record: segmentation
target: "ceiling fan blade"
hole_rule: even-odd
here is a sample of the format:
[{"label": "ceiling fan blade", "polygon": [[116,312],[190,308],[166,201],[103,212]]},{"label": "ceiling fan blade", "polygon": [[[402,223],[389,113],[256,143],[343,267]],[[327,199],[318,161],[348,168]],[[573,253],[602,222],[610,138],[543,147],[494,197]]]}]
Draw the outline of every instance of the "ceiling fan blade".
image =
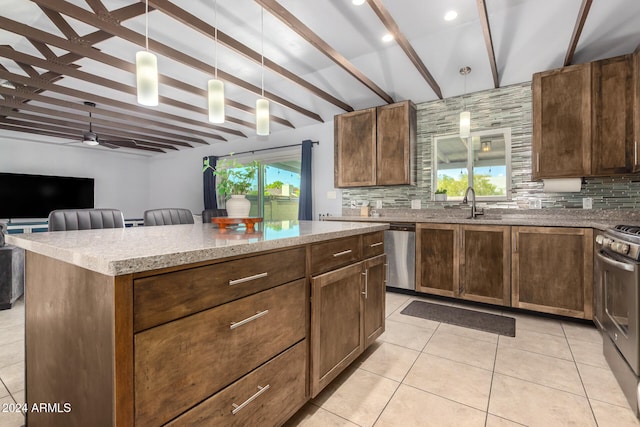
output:
[{"label": "ceiling fan blade", "polygon": [[120,146],[110,143],[111,142],[100,141],[99,144],[100,145],[107,147],[107,148],[116,149],[120,148]]}]

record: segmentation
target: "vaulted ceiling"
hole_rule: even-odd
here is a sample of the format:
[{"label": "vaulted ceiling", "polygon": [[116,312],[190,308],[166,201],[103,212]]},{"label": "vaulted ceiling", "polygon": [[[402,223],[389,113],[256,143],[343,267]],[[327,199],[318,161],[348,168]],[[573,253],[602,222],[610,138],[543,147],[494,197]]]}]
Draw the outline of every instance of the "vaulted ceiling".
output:
[{"label": "vaulted ceiling", "polygon": [[[271,134],[333,120],[334,114],[407,99],[418,103],[528,81],[534,72],[630,53],[640,45],[640,0],[369,0],[357,7],[351,0],[180,0],[149,0],[148,28],[149,50],[157,54],[160,79],[159,107],[144,107],[136,103],[135,54],[145,46],[145,0],[3,0],[0,15],[0,135],[13,135],[77,147],[90,126],[100,139],[113,144],[95,147],[149,155],[255,136],[254,107],[264,85],[264,96],[271,101]],[[213,126],[207,119],[206,84],[215,72],[216,57],[218,77],[226,83],[226,122]],[[448,10],[455,10],[459,16],[450,22],[442,19]],[[465,79],[458,73],[463,65],[473,70]],[[396,37],[388,43],[380,39],[388,31]],[[216,26],[218,44],[213,41]]]}]

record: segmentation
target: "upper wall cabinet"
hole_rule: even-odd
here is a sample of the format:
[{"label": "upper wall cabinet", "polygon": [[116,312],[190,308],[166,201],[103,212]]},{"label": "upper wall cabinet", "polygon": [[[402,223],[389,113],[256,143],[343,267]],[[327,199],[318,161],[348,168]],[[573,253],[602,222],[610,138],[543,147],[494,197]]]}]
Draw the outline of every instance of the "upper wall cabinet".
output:
[{"label": "upper wall cabinet", "polygon": [[359,187],[366,186],[415,184],[416,114],[416,107],[410,100],[398,103],[347,113],[335,116],[334,125],[335,136],[334,141],[334,187]]},{"label": "upper wall cabinet", "polygon": [[634,93],[633,97],[634,101],[633,115],[634,119],[634,143],[633,166],[633,172],[640,172],[640,148],[638,145],[640,142],[640,51],[637,51],[633,56],[633,71]]},{"label": "upper wall cabinet", "polygon": [[634,140],[634,115],[637,123],[640,119],[634,112],[634,89],[637,98],[637,89],[633,79],[638,70],[634,70],[634,58],[631,54],[618,57],[534,74],[532,83],[533,95],[533,145],[532,174],[534,179],[565,177],[603,176],[623,174],[638,171],[637,135]]}]

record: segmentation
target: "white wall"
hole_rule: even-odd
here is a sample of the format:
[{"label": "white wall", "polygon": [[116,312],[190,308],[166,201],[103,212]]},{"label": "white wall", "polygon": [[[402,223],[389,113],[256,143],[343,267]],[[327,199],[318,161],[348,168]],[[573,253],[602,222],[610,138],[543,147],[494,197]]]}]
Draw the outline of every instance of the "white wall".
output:
[{"label": "white wall", "polygon": [[0,136],[0,172],[81,177],[94,178],[95,207],[117,208],[123,211],[125,218],[141,218],[144,211],[149,204],[148,197],[150,184],[149,158],[140,156],[118,153],[113,150],[92,149],[79,146],[63,146],[26,140],[27,134],[15,134],[11,132],[3,132]]},{"label": "white wall", "polygon": [[251,129],[242,129],[249,137],[241,140],[235,139],[231,142],[223,142],[156,156],[150,160],[150,208],[175,207],[186,207],[196,214],[203,210],[202,158],[211,155],[223,155],[284,145],[298,144],[307,139],[320,142],[313,149],[313,179],[314,199],[313,204],[314,216],[316,220],[319,213],[335,215],[341,214],[341,197],[338,189],[336,199],[327,199],[327,191],[334,191],[333,182],[333,122],[284,131],[261,138],[251,135]]}]

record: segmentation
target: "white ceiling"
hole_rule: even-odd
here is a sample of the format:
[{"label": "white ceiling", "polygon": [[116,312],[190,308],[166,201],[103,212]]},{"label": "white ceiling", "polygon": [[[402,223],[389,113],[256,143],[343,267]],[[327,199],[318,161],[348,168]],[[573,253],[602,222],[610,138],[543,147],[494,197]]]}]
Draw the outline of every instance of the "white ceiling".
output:
[{"label": "white ceiling", "polygon": [[[462,66],[470,66],[473,71],[466,79],[466,93],[490,89],[494,86],[476,0],[385,0],[384,4],[438,84],[445,98],[461,95],[465,90],[465,81],[458,71]],[[281,0],[278,2],[397,101],[410,99],[417,103],[439,99],[396,42],[384,43],[380,38],[387,30],[369,5],[354,6],[350,0]],[[561,67],[568,49],[582,0],[486,0],[500,86],[529,81],[535,72]],[[277,18],[264,10],[264,56],[356,109],[385,104],[384,100],[355,79]],[[633,52],[640,43],[640,0],[594,0],[576,49],[573,63],[581,63]],[[210,65],[214,65],[214,41],[157,10],[149,13],[149,37],[181,51]],[[217,24],[219,29],[257,52],[261,51],[261,7],[255,0],[217,0]],[[344,111],[267,68],[264,72],[264,85],[266,90],[317,114],[326,122]],[[66,38],[34,2],[26,0],[2,0],[1,16],[62,37]],[[218,69],[260,87],[262,71],[260,64],[218,45]],[[158,59],[160,73],[204,89],[210,75],[160,55]],[[83,71],[135,87],[135,75],[86,58],[76,62]],[[92,84],[67,76],[56,84],[121,100],[136,106],[135,96]],[[94,46],[102,52],[133,63],[138,46],[123,39],[112,38]],[[214,23],[214,0],[172,1],[180,7],[210,24]],[[0,44],[37,57],[43,57],[27,39],[1,29]],[[319,122],[272,101],[271,113],[289,121],[297,128],[314,124]],[[159,94],[205,109],[206,99],[172,87],[161,85]],[[254,107],[257,95],[227,82],[226,98]],[[152,109],[206,122],[206,115],[162,104]],[[124,26],[142,35],[145,31],[145,20],[143,15],[123,22]],[[81,36],[93,32],[96,28],[69,18],[65,18]],[[102,0],[108,10],[114,10],[137,2],[133,0]],[[251,113],[228,107],[226,113],[253,124],[254,119]],[[14,61],[0,57],[0,64],[12,73],[27,75]],[[255,131],[248,127],[226,122],[225,127],[239,130],[251,137]],[[80,99],[45,91],[46,96],[82,103]],[[447,10],[456,10],[459,18],[449,23],[442,18]],[[290,128],[271,122],[271,134],[285,131]],[[67,0],[73,4],[91,12],[85,0]],[[51,47],[57,55],[66,54],[65,50]],[[230,141],[240,137],[219,133]],[[59,109],[37,101],[29,103]],[[114,107],[97,105],[101,108],[120,111]]]}]

